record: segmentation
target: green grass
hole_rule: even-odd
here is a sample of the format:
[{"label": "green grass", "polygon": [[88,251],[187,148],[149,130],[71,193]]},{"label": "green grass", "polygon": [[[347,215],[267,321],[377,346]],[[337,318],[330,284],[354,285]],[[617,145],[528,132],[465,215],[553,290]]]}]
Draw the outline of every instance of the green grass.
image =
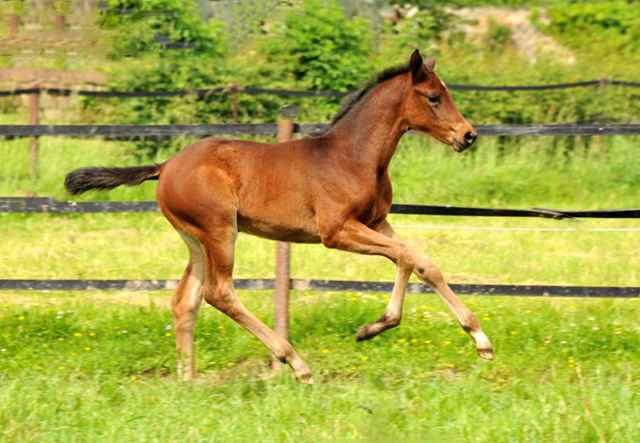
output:
[{"label": "green grass", "polygon": [[[315,373],[316,383],[312,388],[296,383],[288,369],[277,375],[266,370],[267,350],[242,329],[211,308],[202,310],[197,334],[198,380],[185,384],[176,381],[170,311],[166,308],[169,294],[18,293],[4,294],[0,300],[0,416],[2,441],[60,441],[480,441],[637,441],[639,437],[640,387],[638,318],[640,307],[637,300],[557,300],[474,297],[464,297],[479,316],[497,349],[495,362],[481,361],[449,312],[432,296],[408,295],[403,325],[368,342],[356,343],[353,336],[358,325],[375,319],[383,311],[385,294],[298,293],[293,295],[291,336],[296,347]],[[241,299],[270,324],[272,307],[270,294],[242,291]]]},{"label": "green grass", "polygon": [[[419,217],[395,216],[390,219],[396,225],[461,227],[554,228],[575,228],[577,232],[478,231],[430,230],[398,228],[398,232],[417,250],[432,257],[452,283],[555,284],[609,286],[640,286],[640,251],[635,246],[638,232],[590,232],[585,229],[597,227],[640,227],[639,220],[586,221],[582,223],[547,220],[486,220],[468,217]],[[188,257],[186,247],[161,214],[27,215],[13,216],[0,214],[3,240],[0,244],[0,278],[65,279],[180,278]],[[379,257],[360,256],[326,249],[319,245],[292,245],[292,273],[294,278],[312,278],[392,281],[395,275],[394,266],[388,261]],[[235,272],[236,278],[272,278],[274,274],[275,248],[272,242],[241,234],[238,241]]]}]

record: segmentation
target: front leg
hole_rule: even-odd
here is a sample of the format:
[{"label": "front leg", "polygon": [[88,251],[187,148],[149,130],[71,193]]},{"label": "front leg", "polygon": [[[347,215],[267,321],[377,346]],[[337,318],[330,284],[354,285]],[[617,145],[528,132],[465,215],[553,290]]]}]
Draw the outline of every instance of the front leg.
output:
[{"label": "front leg", "polygon": [[387,306],[383,315],[375,322],[370,324],[366,324],[359,327],[356,335],[357,341],[368,340],[387,330],[395,327],[399,325],[402,317],[402,312],[405,293],[408,282],[412,269],[407,267],[398,267],[391,298]]},{"label": "front leg", "polygon": [[397,273],[390,301],[383,315],[374,323],[363,325],[357,330],[357,341],[367,340],[372,338],[384,331],[397,326],[401,320],[404,297],[408,281],[415,264],[412,260],[413,253],[403,241],[382,234],[369,228],[356,220],[349,220],[338,229],[321,231],[322,239],[325,246],[329,247],[362,254],[379,255],[386,257],[393,261],[397,267]]},{"label": "front leg", "polygon": [[[478,355],[484,359],[493,360],[493,348],[491,342],[483,331],[476,317],[466,305],[459,299],[446,282],[442,274],[431,260],[431,259],[415,251],[411,250],[412,253],[413,271],[421,280],[425,282],[434,289],[451,310],[462,327],[471,337],[475,342]],[[400,237],[393,229],[386,219],[375,230],[390,238],[397,241],[402,241]],[[394,302],[393,297],[387,307],[388,311]],[[400,303],[400,310],[402,305],[402,300],[396,300],[395,303]],[[385,317],[386,312],[381,319]]]}]

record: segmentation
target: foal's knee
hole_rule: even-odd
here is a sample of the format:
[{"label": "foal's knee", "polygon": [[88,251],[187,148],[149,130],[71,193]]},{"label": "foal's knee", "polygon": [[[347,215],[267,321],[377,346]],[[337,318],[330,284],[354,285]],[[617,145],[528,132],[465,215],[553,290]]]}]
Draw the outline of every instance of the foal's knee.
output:
[{"label": "foal's knee", "polygon": [[416,260],[415,253],[409,246],[402,244],[397,253],[397,257],[395,261],[398,268],[402,268],[411,271],[416,265],[417,261]]}]

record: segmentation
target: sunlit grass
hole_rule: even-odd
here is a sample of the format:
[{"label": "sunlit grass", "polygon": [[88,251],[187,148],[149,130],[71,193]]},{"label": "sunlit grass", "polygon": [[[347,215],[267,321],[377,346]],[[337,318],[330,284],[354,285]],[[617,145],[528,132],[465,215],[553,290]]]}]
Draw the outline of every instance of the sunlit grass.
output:
[{"label": "sunlit grass", "polygon": [[[171,316],[166,304],[170,294],[42,293],[13,293],[0,296],[1,349],[0,353],[0,416],[5,424],[0,432],[7,441],[132,441],[360,441],[382,437],[412,441],[531,441],[636,441],[640,434],[636,419],[640,409],[637,359],[639,350],[638,317],[640,306],[637,300],[562,300],[472,297],[463,298],[478,315],[497,349],[495,362],[477,359],[472,345],[445,307],[433,296],[408,295],[402,326],[369,342],[355,343],[354,334],[358,324],[376,319],[383,310],[386,294],[358,293],[296,293],[293,297],[291,339],[314,373],[317,383],[312,387],[297,385],[288,369],[277,375],[267,371],[267,351],[256,339],[212,308],[202,309],[197,335],[197,381],[185,384],[176,382]],[[270,293],[241,292],[242,301],[268,323],[272,322]]]},{"label": "sunlit grass", "polygon": [[[594,228],[640,228],[638,220],[597,220],[578,222],[535,219],[493,219],[466,217],[427,217],[394,215],[391,224],[405,226],[515,228],[519,229],[554,228],[578,229],[576,232],[476,231],[396,228],[410,245],[433,259],[452,283],[535,284],[553,284],[611,286],[640,286],[640,252],[635,246],[638,232],[590,232]],[[156,279],[181,278],[188,257],[186,247],[162,215],[148,214],[9,215],[0,213],[3,240],[0,244],[0,278],[47,279],[132,279],[145,278]],[[320,245],[292,245],[292,274],[294,278],[338,279],[392,281],[395,273],[393,264],[384,258],[356,255],[324,248]],[[235,278],[274,278],[275,246],[273,242],[241,234],[237,242]]]}]

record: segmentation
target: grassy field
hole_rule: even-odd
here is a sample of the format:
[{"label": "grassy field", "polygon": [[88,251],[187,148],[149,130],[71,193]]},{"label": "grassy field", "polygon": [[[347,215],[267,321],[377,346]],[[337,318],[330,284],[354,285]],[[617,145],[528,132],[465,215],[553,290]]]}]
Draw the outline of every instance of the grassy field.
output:
[{"label": "grassy field", "polygon": [[[384,294],[294,294],[292,309],[292,340],[314,372],[317,384],[311,387],[297,384],[288,370],[276,375],[266,370],[266,351],[252,336],[211,308],[202,310],[197,337],[199,379],[190,384],[176,382],[168,294],[2,294],[0,316],[2,331],[0,357],[0,440],[18,442],[69,441],[435,441],[511,442],[516,441],[639,441],[640,341],[637,320],[640,310],[638,300],[546,300],[466,297],[466,301],[478,313],[497,350],[495,362],[481,361],[449,312],[431,296],[408,295],[403,325],[369,342],[356,343],[353,336],[358,325],[376,318],[384,310]],[[244,291],[240,296],[251,309],[270,323],[272,306],[268,295]]]},{"label": "grassy field", "polygon": [[[388,294],[303,292],[292,294],[292,341],[314,372],[316,386],[299,386],[287,369],[278,375],[266,370],[267,351],[258,341],[212,308],[203,309],[197,333],[197,381],[177,383],[168,293],[3,291],[0,300],[0,441],[40,442],[45,441],[481,441],[636,441],[640,440],[639,300],[529,299],[513,297],[464,297],[496,346],[496,360],[488,363],[476,357],[472,344],[443,305],[434,296],[408,295],[403,325],[367,343],[354,342],[358,325],[377,319],[382,312]],[[404,141],[392,166],[397,203],[482,205],[498,207],[607,208],[638,207],[637,138],[614,138],[590,145],[577,143],[568,155],[564,144],[543,138],[515,144],[508,151],[489,138],[474,152],[460,156],[416,137]],[[451,282],[640,286],[639,257],[636,232],[589,232],[593,228],[640,228],[639,220],[560,221],[528,219],[392,216],[394,225],[443,227],[576,228],[577,232],[469,231],[398,228],[414,247],[432,257]],[[186,248],[160,214],[0,215],[0,278],[179,278],[186,263]],[[69,169],[92,164],[133,165],[139,162],[126,143],[41,138],[41,175],[37,181],[29,177],[26,139],[2,143],[6,161],[0,174],[0,196],[25,195],[27,190],[66,201],[61,179]],[[395,269],[383,259],[350,255],[314,246],[294,245],[292,271],[295,278],[392,280]],[[236,278],[272,278],[274,270],[274,246],[269,242],[241,235],[237,250]],[[272,292],[242,291],[240,298],[268,324],[272,324]],[[154,183],[86,196],[90,200],[153,199]]]}]

